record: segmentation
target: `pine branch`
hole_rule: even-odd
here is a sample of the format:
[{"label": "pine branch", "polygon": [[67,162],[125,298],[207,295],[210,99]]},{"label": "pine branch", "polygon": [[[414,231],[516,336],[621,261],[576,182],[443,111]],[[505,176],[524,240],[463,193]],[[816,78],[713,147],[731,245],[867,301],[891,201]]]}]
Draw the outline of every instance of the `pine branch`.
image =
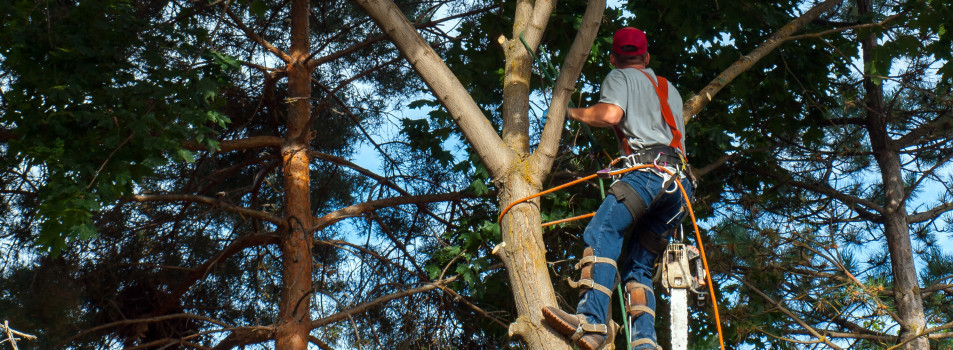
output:
[{"label": "pine branch", "polygon": [[66,345],[82,337],[102,330],[129,325],[145,323],[152,323],[175,319],[184,318],[202,321],[224,327],[232,327],[224,322],[204,316],[186,313],[178,313],[153,317],[122,320],[100,325],[95,327],[80,331],[80,332],[61,343],[59,347]]},{"label": "pine branch", "polygon": [[[240,139],[219,141],[218,148],[215,152],[227,152],[237,150],[244,150],[271,147],[275,148],[279,147],[283,144],[284,140],[283,138],[274,136],[257,136]],[[189,150],[198,151],[206,151],[208,150],[206,146],[193,140],[183,141],[182,147]]]},{"label": "pine branch", "polygon": [[852,24],[815,33],[811,33],[793,36],[785,39],[789,41],[798,40],[808,38],[820,38],[829,34],[837,33],[850,30],[862,29],[876,27],[884,28],[887,24],[895,19],[900,18],[904,13],[899,13],[886,18],[882,21],[877,23],[857,24]]},{"label": "pine branch", "polygon": [[[310,151],[309,154],[312,158],[324,160],[339,165],[344,166],[373,179],[379,183],[394,190],[403,196],[411,196],[411,194],[386,177],[379,175],[348,160],[341,157],[331,155],[315,151]],[[423,206],[419,207],[433,218],[448,226],[452,226],[452,224]]]},{"label": "pine branch", "polygon": [[771,298],[760,290],[743,279],[733,275],[729,274],[729,276],[737,280],[753,291],[771,304],[778,308],[783,313],[789,317],[806,330],[811,335],[818,339],[821,342],[834,349],[843,350],[843,349],[833,343],[825,336],[821,334],[814,328],[807,324],[800,318],[782,305]]}]

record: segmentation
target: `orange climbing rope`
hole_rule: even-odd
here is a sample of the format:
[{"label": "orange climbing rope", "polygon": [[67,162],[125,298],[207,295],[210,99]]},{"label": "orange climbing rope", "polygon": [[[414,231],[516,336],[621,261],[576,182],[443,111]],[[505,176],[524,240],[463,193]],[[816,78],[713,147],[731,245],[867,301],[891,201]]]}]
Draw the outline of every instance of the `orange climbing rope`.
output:
[{"label": "orange climbing rope", "polygon": [[[719,342],[721,350],[725,350],[719,311],[716,296],[706,255],[697,223],[696,218],[687,193],[680,181],[674,181],[677,185],[685,200],[691,219],[703,264],[706,274],[706,278],[712,303]],[[498,224],[507,212],[517,204],[572,186],[599,176],[597,173],[570,182],[520,199],[507,206],[499,215]],[[658,167],[653,164],[643,164],[619,170],[607,172],[611,176],[620,175],[631,171],[648,168],[654,168],[664,170],[671,176],[675,176],[675,173],[663,167]],[[591,217],[596,213],[590,213],[582,215],[541,224],[542,227],[578,220]],[[616,162],[614,161],[610,166]]]}]

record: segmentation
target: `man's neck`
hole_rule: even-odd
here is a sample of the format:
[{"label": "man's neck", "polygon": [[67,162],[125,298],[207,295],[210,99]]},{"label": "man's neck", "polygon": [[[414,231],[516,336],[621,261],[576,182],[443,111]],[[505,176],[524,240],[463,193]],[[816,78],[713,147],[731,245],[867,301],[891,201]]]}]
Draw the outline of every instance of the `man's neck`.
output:
[{"label": "man's neck", "polygon": [[633,68],[640,69],[646,69],[646,66],[643,64],[629,64],[631,65],[620,66],[614,67],[617,69]]}]

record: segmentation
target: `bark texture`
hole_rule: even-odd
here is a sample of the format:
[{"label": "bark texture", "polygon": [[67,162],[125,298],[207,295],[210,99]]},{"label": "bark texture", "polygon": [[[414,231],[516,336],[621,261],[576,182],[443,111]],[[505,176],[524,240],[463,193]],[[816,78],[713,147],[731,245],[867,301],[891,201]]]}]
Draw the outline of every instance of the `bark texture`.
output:
[{"label": "bark texture", "polygon": [[286,196],[283,211],[287,227],[280,237],[280,247],[282,255],[282,284],[278,318],[276,323],[275,348],[279,350],[304,350],[308,347],[310,327],[311,293],[312,284],[311,237],[312,218],[310,198],[309,147],[309,121],[311,113],[311,88],[310,71],[306,64],[310,44],[308,19],[310,11],[309,0],[293,0],[291,6],[291,45],[290,60],[287,65],[290,101],[285,138],[281,147],[283,184]]}]

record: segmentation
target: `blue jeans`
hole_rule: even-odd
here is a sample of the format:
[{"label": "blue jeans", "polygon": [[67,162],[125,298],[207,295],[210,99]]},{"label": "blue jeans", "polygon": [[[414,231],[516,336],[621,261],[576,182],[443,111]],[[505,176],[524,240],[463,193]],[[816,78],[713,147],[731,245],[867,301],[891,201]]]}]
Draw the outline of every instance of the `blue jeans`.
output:
[{"label": "blue jeans", "polygon": [[[658,237],[665,235],[664,240],[670,239],[668,233],[679,223],[686,213],[683,208],[685,202],[682,194],[676,187],[673,193],[666,193],[662,188],[664,178],[652,172],[642,171],[633,171],[626,174],[620,179],[633,187],[645,203],[647,210],[638,223],[637,230],[631,230],[634,223],[632,216],[624,204],[612,195],[608,195],[584,231],[584,241],[587,247],[592,247],[595,256],[618,260],[628,232],[640,232]],[[652,286],[653,263],[658,255],[647,250],[640,242],[639,237],[631,237],[626,248],[627,258],[621,262],[621,274],[623,283],[633,280],[648,286]],[[591,324],[607,324],[610,297],[594,289],[589,289],[584,294],[577,307],[576,312],[585,315]],[[648,338],[657,343],[654,318],[646,312],[631,323],[632,340]],[[597,263],[592,268],[592,276],[595,283],[613,289],[617,269],[609,264]],[[692,189],[688,179],[682,179],[681,182],[690,197]],[[655,297],[648,297],[648,305],[653,311],[656,307]],[[678,186],[672,181],[671,187]]]}]

